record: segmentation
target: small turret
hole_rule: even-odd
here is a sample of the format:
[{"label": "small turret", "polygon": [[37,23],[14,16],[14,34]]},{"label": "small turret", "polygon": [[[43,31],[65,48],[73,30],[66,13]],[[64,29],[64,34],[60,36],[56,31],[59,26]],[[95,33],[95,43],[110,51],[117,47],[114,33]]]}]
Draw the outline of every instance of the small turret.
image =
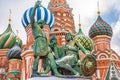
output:
[{"label": "small turret", "polygon": [[92,26],[89,31],[89,37],[92,38],[96,37],[97,36],[105,35],[109,37],[112,37],[113,32],[111,26],[104,21],[101,17],[100,15],[99,2],[98,3],[98,17],[94,24]]},{"label": "small turret", "polygon": [[18,37],[18,30],[17,32],[17,36],[15,40],[15,46],[14,44],[13,48],[10,49],[7,54],[7,57],[9,61],[9,67],[7,75],[6,73],[7,79],[14,79],[12,80],[16,79],[14,80],[19,79],[20,79],[21,65],[21,48],[19,47],[19,43],[20,39]]},{"label": "small turret", "polygon": [[[10,9],[10,13],[8,26],[6,30],[0,35],[0,49],[8,49],[12,48],[15,44],[16,38],[17,37],[13,31],[11,27],[11,11]],[[22,46],[22,41],[21,39],[18,43],[21,48]]]},{"label": "small turret", "polygon": [[76,36],[76,37],[80,42],[83,47],[87,50],[92,51],[93,49],[93,44],[92,40],[85,35],[83,33],[81,28],[80,19],[80,14],[79,16],[79,30]]}]

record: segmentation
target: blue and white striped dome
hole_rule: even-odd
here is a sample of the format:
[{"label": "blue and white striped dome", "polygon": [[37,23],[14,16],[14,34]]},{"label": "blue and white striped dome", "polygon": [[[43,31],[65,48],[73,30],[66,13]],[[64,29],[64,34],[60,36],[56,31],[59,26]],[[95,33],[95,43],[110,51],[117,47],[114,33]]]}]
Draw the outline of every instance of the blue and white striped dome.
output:
[{"label": "blue and white striped dome", "polygon": [[[49,25],[51,28],[53,26],[54,22],[54,17],[52,13],[46,8],[42,6],[40,6],[40,7],[36,9],[35,18],[35,22],[39,21],[40,20],[46,21],[44,22]],[[26,10],[24,14],[22,19],[22,23],[25,28],[29,25],[27,24],[30,24],[30,16],[32,12],[33,8],[34,7],[31,8]]]},{"label": "blue and white striped dome", "polygon": [[6,55],[9,60],[12,59],[21,59],[21,49],[18,44],[17,41],[16,44],[12,47],[14,48],[12,48],[8,51],[7,55]]}]

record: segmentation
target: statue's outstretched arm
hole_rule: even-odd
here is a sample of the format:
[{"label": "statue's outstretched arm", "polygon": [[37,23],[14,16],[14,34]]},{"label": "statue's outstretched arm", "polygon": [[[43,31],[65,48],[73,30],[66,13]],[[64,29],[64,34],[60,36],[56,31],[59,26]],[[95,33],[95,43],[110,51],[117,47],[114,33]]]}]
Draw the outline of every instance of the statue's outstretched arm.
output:
[{"label": "statue's outstretched arm", "polygon": [[30,18],[30,20],[32,28],[34,27],[35,19],[34,18],[36,10],[40,5],[40,3],[42,2],[38,1],[35,3],[35,7],[34,5]]},{"label": "statue's outstretched arm", "polygon": [[77,53],[78,49],[78,48],[74,46],[66,45],[64,47],[65,50],[69,50],[76,51]]},{"label": "statue's outstretched arm", "polygon": [[82,51],[85,55],[89,53],[88,52],[77,40],[76,42],[77,47],[78,46],[81,51],[82,49]]}]

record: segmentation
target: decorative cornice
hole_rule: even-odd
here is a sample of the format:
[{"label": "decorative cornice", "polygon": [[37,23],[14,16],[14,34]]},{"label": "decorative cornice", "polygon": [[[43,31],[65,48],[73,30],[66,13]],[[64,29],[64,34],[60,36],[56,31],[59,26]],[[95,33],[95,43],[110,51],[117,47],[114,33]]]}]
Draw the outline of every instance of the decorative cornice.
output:
[{"label": "decorative cornice", "polygon": [[23,61],[20,59],[10,59],[9,62],[12,61]]},{"label": "decorative cornice", "polygon": [[68,32],[66,31],[52,31],[54,32],[50,32],[50,35],[56,34],[57,35],[64,35]]},{"label": "decorative cornice", "polygon": [[9,51],[11,49],[0,49],[0,51]]},{"label": "decorative cornice", "polygon": [[100,38],[105,37],[111,39],[111,37],[106,35],[99,35],[91,39],[94,40],[97,38]]}]

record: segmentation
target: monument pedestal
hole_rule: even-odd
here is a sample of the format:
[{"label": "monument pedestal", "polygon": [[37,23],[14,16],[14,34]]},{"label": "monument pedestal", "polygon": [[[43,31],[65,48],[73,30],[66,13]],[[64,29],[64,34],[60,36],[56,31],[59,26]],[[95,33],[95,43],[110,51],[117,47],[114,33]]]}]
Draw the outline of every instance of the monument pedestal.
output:
[{"label": "monument pedestal", "polygon": [[53,76],[49,76],[47,77],[35,77],[27,79],[29,80],[92,80],[92,78],[90,77],[59,77]]}]

